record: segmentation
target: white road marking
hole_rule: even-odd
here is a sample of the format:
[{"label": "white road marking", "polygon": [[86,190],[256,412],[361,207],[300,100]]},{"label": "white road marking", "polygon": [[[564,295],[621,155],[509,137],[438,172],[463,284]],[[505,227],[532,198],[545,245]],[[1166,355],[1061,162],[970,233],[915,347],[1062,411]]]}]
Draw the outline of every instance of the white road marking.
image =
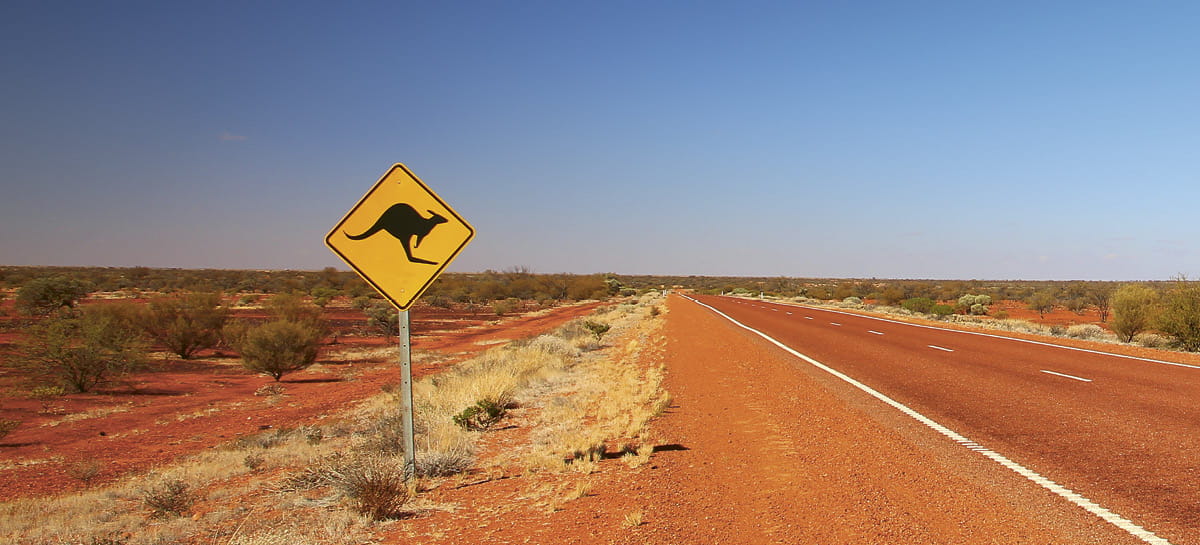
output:
[{"label": "white road marking", "polygon": [[952,440],[990,459],[1093,514],[1099,518],[1116,526],[1147,543],[1154,545],[1172,545],[1168,540],[1164,539],[1077,493],[1052,481],[996,452],[981,446],[963,436],[860,382],[793,349],[764,333],[745,325],[711,306],[694,299],[688,299],[714,312],[736,325],[761,337],[785,351],[846,382],[873,397],[893,407]]},{"label": "white road marking", "polygon": [[805,316],[805,319],[812,320],[813,320],[813,318],[809,316]]},{"label": "white road marking", "polygon": [[954,352],[954,350],[934,345],[926,345],[929,347],[938,350],[948,352]]},{"label": "white road marking", "polygon": [[790,312],[786,312],[786,315],[791,315],[794,313]]},{"label": "white road marking", "polygon": [[1041,372],[1049,374],[1067,378],[1085,382],[1092,382],[1093,380],[1070,375],[1056,372],[1047,370],[1041,370]]},{"label": "white road marking", "polygon": [[884,335],[884,333],[877,331],[872,330],[868,330],[869,333],[877,335]]},{"label": "white road marking", "polygon": [[831,325],[836,326],[841,326],[842,324],[834,322],[830,322]]},{"label": "white road marking", "polygon": [[790,305],[798,308],[828,312],[907,326],[948,332],[953,333],[986,337],[1015,342],[1025,343],[1061,349],[1126,359],[1194,369],[1200,369],[1200,365],[1193,365],[1154,359],[1073,347],[1051,343],[972,331],[956,330],[889,319],[822,308],[809,307],[801,305]]}]

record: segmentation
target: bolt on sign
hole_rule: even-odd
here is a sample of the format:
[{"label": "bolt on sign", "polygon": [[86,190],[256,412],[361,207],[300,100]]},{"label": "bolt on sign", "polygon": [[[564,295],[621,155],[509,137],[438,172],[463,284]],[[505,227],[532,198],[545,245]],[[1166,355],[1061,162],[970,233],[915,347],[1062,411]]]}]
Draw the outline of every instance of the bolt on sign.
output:
[{"label": "bolt on sign", "polygon": [[474,229],[404,165],[397,163],[383,176],[333,228],[325,238],[326,245],[371,285],[401,310],[407,310],[472,239],[475,233]]}]

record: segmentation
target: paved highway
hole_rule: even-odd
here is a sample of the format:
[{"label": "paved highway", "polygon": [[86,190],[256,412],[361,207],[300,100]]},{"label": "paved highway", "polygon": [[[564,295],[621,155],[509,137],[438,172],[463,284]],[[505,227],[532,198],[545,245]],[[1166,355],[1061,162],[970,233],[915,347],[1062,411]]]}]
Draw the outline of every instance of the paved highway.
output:
[{"label": "paved highway", "polygon": [[[1068,490],[1058,493],[1080,505],[1098,505],[1103,519],[1133,527],[1127,530],[1148,543],[1200,544],[1200,368],[1083,351],[1016,340],[908,324],[828,310],[725,297],[699,296],[694,299],[857,381],[957,434],[959,444],[995,459],[1008,461]],[[797,358],[797,365],[810,364]]]}]

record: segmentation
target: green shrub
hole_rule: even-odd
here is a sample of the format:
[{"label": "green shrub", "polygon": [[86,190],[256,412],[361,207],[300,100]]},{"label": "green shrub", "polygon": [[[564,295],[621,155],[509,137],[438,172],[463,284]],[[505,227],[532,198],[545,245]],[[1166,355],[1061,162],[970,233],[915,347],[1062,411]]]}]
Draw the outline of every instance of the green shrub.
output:
[{"label": "green shrub", "polygon": [[180,297],[151,301],[143,322],[144,329],[154,339],[166,346],[168,350],[183,359],[189,359],[200,350],[215,347],[222,339],[222,330],[229,316],[229,310],[221,305],[220,295],[216,293],[191,293]]},{"label": "green shrub", "polygon": [[1052,312],[1055,307],[1058,303],[1057,297],[1053,289],[1046,289],[1035,293],[1028,298],[1028,308],[1038,312],[1040,317],[1044,319],[1046,313]]},{"label": "green shrub", "polygon": [[1162,301],[1161,309],[1156,322],[1158,330],[1173,337],[1182,348],[1188,351],[1200,350],[1200,286],[1191,285],[1185,281],[1180,281],[1176,287],[1167,292]]},{"label": "green shrub", "polygon": [[1127,284],[1118,289],[1111,297],[1112,305],[1112,321],[1110,326],[1123,342],[1131,342],[1140,333],[1148,329],[1154,321],[1159,297],[1157,292],[1148,286],[1135,284]]},{"label": "green shrub", "polygon": [[353,308],[364,311],[372,306],[372,299],[367,296],[360,296],[353,298],[351,304]]},{"label": "green shrub", "polygon": [[915,312],[924,313],[930,313],[932,308],[935,303],[932,299],[925,297],[908,298],[901,302],[902,308]]},{"label": "green shrub", "polygon": [[399,335],[399,315],[397,309],[389,303],[384,301],[377,301],[364,311],[368,318],[368,324],[377,329],[385,335],[392,337]]},{"label": "green shrub", "polygon": [[313,304],[323,309],[335,297],[341,293],[340,290],[326,287],[318,287],[311,290],[311,294],[313,298]]},{"label": "green shrub", "polygon": [[598,343],[606,332],[607,333],[612,327],[608,324],[588,320],[583,323],[583,325],[595,338]]},{"label": "green shrub", "polygon": [[453,417],[453,421],[465,430],[482,431],[489,429],[503,417],[506,412],[505,405],[486,399],[480,401]]},{"label": "green shrub", "polygon": [[140,333],[102,314],[84,313],[78,316],[57,316],[49,318],[29,329],[26,338],[20,343],[16,361],[42,379],[75,392],[86,392],[105,382],[123,375],[139,367],[145,360],[144,347]]},{"label": "green shrub", "polygon": [[987,315],[988,309],[992,302],[991,296],[985,295],[974,295],[968,294],[960,297],[957,301],[957,308],[968,314],[975,315]]},{"label": "green shrub", "polygon": [[950,315],[954,313],[954,307],[950,305],[944,304],[935,304],[930,307],[929,313],[937,316],[942,317]]},{"label": "green shrub", "polygon": [[36,278],[28,282],[17,291],[16,300],[16,307],[23,313],[46,315],[65,307],[74,307],[78,300],[86,296],[92,287],[89,283],[64,275],[54,275],[56,276]]},{"label": "green shrub", "polygon": [[304,369],[312,365],[315,361],[323,333],[310,323],[295,322],[287,320],[275,320],[261,325],[249,328],[233,341],[234,347],[242,356],[244,367],[252,371],[268,375],[278,382],[284,374]]}]

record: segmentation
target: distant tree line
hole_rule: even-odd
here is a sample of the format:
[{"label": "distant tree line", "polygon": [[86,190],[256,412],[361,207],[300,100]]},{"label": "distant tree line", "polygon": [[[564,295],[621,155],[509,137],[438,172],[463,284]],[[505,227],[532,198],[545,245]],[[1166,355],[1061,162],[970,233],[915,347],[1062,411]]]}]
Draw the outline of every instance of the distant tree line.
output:
[{"label": "distant tree line", "polygon": [[[4,266],[0,268],[0,288],[25,288],[32,293],[34,285],[41,292],[65,290],[58,300],[77,300],[87,293],[102,292],[148,292],[158,294],[201,292],[233,294],[271,294],[294,293],[310,295],[320,307],[338,295],[350,298],[377,296],[376,292],[355,273],[330,267],[317,271],[280,271],[201,269],[155,269],[144,267],[111,268],[105,267],[26,267]],[[536,274],[524,267],[513,267],[500,271],[487,271],[480,273],[443,273],[427,290],[422,300],[437,306],[459,303],[488,304],[493,301],[509,299],[534,300],[539,302],[596,299],[630,293],[615,274]],[[47,294],[36,297],[51,306],[43,309],[22,308],[34,314],[56,309],[54,298]]]}]

